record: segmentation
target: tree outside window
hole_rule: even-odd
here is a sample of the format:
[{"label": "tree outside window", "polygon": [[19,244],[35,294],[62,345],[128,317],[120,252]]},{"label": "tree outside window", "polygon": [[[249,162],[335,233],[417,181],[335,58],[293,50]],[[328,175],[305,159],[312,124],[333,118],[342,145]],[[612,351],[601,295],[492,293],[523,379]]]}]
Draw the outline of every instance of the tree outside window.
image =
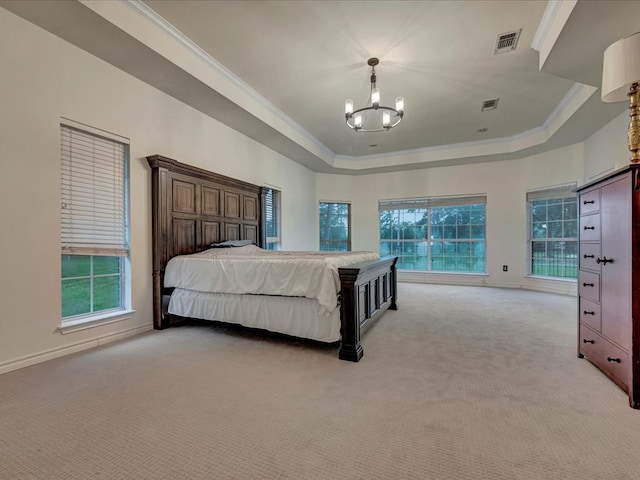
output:
[{"label": "tree outside window", "polygon": [[319,207],[319,245],[320,251],[351,251],[350,222],[350,204],[346,203],[328,202],[320,202]]}]

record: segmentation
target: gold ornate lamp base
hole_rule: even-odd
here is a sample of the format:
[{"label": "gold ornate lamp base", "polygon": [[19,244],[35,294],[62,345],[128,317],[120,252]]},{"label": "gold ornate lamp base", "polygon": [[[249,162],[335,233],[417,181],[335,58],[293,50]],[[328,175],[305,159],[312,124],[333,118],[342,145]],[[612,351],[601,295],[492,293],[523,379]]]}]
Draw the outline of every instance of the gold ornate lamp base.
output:
[{"label": "gold ornate lamp base", "polygon": [[628,147],[632,154],[630,160],[631,163],[640,163],[640,85],[637,83],[633,83],[630,88],[628,95],[630,102],[629,108],[630,110],[630,121],[628,129]]}]

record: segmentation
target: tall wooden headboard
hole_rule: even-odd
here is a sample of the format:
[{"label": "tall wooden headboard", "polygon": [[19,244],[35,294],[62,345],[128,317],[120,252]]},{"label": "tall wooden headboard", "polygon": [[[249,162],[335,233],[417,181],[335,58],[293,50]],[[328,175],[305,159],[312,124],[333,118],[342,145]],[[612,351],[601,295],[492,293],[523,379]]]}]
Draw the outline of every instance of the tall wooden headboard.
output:
[{"label": "tall wooden headboard", "polygon": [[263,189],[258,186],[181,163],[169,158],[158,155],[146,157],[152,171],[153,284],[154,328],[161,329],[169,326],[169,316],[163,313],[163,296],[164,270],[169,259],[177,255],[189,254],[205,250],[210,244],[231,240],[251,240],[259,246],[264,246],[263,234],[260,221]]}]

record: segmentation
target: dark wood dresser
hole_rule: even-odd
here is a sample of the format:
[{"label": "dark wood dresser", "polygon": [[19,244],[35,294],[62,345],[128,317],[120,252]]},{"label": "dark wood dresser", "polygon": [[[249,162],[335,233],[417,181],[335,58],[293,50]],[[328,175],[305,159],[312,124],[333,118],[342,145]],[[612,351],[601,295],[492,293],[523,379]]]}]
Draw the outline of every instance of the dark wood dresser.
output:
[{"label": "dark wood dresser", "polygon": [[578,189],[580,214],[579,221],[580,242],[579,247],[578,306],[578,357],[585,357],[628,394],[631,408],[640,408],[640,282],[640,165],[629,165]]}]

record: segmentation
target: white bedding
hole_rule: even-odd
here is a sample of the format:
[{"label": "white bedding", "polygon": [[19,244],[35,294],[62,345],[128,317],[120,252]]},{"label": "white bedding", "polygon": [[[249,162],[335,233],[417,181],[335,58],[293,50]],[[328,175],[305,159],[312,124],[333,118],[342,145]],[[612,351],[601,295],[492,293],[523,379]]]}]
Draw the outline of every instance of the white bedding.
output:
[{"label": "white bedding", "polygon": [[164,282],[165,286],[202,292],[245,294],[276,295],[317,299],[321,313],[332,313],[338,304],[338,295],[340,288],[338,267],[377,259],[378,255],[372,252],[293,252],[269,251],[253,246],[232,248],[210,249],[200,253],[174,257],[168,263],[165,271]]},{"label": "white bedding", "polygon": [[214,320],[267,330],[329,343],[340,340],[340,310],[337,306],[331,313],[320,314],[317,300],[300,297],[290,297],[259,295],[242,295],[201,292],[179,289],[174,289],[169,304],[169,313],[186,317],[207,320]]}]

